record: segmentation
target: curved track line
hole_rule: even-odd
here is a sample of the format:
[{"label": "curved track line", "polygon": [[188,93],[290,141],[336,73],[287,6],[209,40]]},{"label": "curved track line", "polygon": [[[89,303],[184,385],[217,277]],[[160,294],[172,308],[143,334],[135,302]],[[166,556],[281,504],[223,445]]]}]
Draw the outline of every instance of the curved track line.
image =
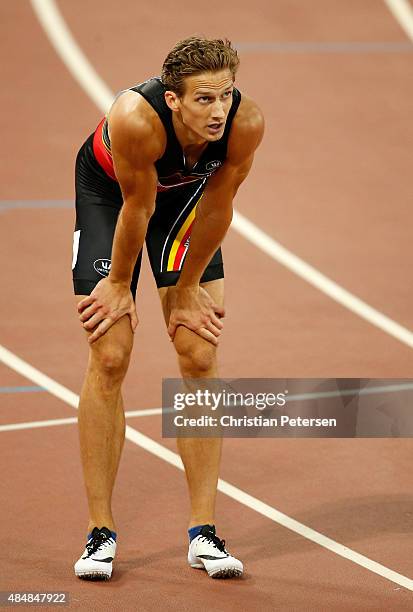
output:
[{"label": "curved track line", "polygon": [[413,41],[413,10],[408,0],[383,0],[408,37]]},{"label": "curved track line", "polygon": [[[232,228],[265,253],[326,295],[363,319],[409,347],[413,349],[413,333],[409,330],[366,303],[343,288],[280,244],[241,214],[234,211]],[[58,54],[73,76],[92,99],[101,111],[105,113],[108,109],[113,99],[114,95],[96,72],[74,39],[57,8],[54,0],[30,0],[35,13],[42,25],[47,36]],[[388,0],[392,2],[403,2],[403,0]]]},{"label": "curved track line", "polygon": [[[219,478],[218,483],[218,490],[239,503],[328,550],[370,571],[413,592],[413,580],[394,571],[329,538],[281,512],[226,481]],[[76,408],[78,407],[79,397],[75,394],[12,353],[0,344],[0,361],[9,367],[35,383],[45,387],[49,392],[68,404]],[[182,471],[185,469],[178,454],[169,450],[160,444],[129,426],[126,426],[126,439]],[[69,419],[49,421],[49,424],[56,425],[73,422]],[[3,430],[7,431],[7,426],[3,426]],[[20,428],[25,429],[23,423]]]},{"label": "curved track line", "polygon": [[234,216],[237,231],[260,249],[301,278],[321,291],[335,301],[365,320],[413,349],[413,333],[357,297],[330,279],[315,268],[275,241],[264,232],[239,213],[234,210]]},{"label": "curved track line", "polygon": [[74,78],[102,112],[106,113],[113,101],[114,95],[97,73],[77,44],[70,32],[62,16],[54,2],[49,0],[30,0],[33,9],[38,19],[57,53]]}]

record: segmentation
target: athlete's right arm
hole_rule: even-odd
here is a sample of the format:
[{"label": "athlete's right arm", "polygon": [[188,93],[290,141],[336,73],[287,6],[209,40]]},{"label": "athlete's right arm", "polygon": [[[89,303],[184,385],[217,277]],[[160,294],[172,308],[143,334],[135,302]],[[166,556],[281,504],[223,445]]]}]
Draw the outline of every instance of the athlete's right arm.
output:
[{"label": "athlete's right arm", "polygon": [[115,171],[123,196],[123,204],[117,223],[112,250],[112,262],[109,277],[112,282],[126,284],[129,288],[137,256],[143,245],[149,220],[153,213],[155,204],[157,181],[157,174],[154,163],[162,155],[161,144],[157,135],[156,125],[148,115],[147,104],[143,99],[136,100],[136,95],[130,92],[123,95],[122,105],[113,107],[109,119],[109,128],[114,166]]},{"label": "athlete's right arm", "polygon": [[162,155],[164,144],[164,137],[154,116],[154,112],[144,100],[128,91],[120,97],[114,105],[109,115],[109,130],[115,171],[123,196],[123,205],[117,221],[112,250],[110,275],[98,283],[90,295],[79,303],[80,318],[85,329],[93,332],[89,337],[89,343],[94,342],[101,336],[118,320],[127,313],[130,317],[133,332],[138,324],[135,306],[130,289],[131,280],[137,256],[143,245],[149,220],[154,210],[157,184],[157,175],[154,163]]}]

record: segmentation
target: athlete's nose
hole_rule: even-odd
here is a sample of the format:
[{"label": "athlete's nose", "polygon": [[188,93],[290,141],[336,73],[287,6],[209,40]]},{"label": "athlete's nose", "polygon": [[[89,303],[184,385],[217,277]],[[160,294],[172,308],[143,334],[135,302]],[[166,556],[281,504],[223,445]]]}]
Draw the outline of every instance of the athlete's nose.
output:
[{"label": "athlete's nose", "polygon": [[215,120],[222,120],[226,117],[225,116],[224,106],[220,100],[217,100],[214,104],[212,108],[212,118]]}]

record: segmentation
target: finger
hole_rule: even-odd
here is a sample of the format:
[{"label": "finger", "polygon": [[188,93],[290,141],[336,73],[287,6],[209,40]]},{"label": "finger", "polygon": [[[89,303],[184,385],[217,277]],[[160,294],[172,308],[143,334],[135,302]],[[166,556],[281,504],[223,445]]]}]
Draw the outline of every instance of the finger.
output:
[{"label": "finger", "polygon": [[222,318],[225,316],[225,308],[216,304],[212,304],[212,309],[214,310],[215,314]]},{"label": "finger", "polygon": [[204,339],[216,346],[218,345],[218,339],[212,332],[207,329],[203,327],[196,330],[196,333]]},{"label": "finger", "polygon": [[91,330],[98,326],[101,321],[105,320],[106,316],[102,311],[98,311],[90,318],[85,322],[83,323],[83,327],[88,330]]},{"label": "finger", "polygon": [[138,325],[138,319],[136,311],[136,310],[133,306],[133,308],[129,314],[130,319],[131,323],[132,331],[135,332]]},{"label": "finger", "polygon": [[89,335],[88,341],[90,344],[94,342],[107,332],[108,329],[113,325],[114,321],[113,319],[107,318],[102,321],[90,336]]},{"label": "finger", "polygon": [[167,330],[171,340],[172,342],[174,339],[177,327],[177,324],[173,322],[170,322],[168,326],[168,330]]},{"label": "finger", "polygon": [[82,310],[91,304],[95,301],[95,297],[94,297],[91,295],[84,298],[84,299],[79,302],[77,308],[79,313],[83,311]]},{"label": "finger", "polygon": [[221,332],[221,329],[217,328],[211,321],[208,321],[205,325],[206,328],[213,333],[216,337],[220,336]]},{"label": "finger", "polygon": [[214,315],[212,316],[211,317],[211,321],[217,328],[222,330],[224,326],[223,322],[216,316]]},{"label": "finger", "polygon": [[96,301],[89,306],[85,308],[79,316],[80,321],[84,322],[88,320],[99,308],[99,305]]}]

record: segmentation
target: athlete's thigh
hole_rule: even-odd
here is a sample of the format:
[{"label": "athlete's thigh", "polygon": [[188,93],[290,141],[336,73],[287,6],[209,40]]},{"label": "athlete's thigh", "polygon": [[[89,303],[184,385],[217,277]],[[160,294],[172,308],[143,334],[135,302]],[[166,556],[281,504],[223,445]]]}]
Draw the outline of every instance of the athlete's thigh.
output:
[{"label": "athlete's thigh", "polygon": [[[204,288],[210,295],[211,297],[218,306],[224,306],[224,278],[220,278],[215,280],[203,283],[202,282],[200,286]],[[161,287],[157,289],[161,301],[162,309],[165,321],[168,326],[170,314],[168,295],[168,291],[170,290],[170,287]]]}]

